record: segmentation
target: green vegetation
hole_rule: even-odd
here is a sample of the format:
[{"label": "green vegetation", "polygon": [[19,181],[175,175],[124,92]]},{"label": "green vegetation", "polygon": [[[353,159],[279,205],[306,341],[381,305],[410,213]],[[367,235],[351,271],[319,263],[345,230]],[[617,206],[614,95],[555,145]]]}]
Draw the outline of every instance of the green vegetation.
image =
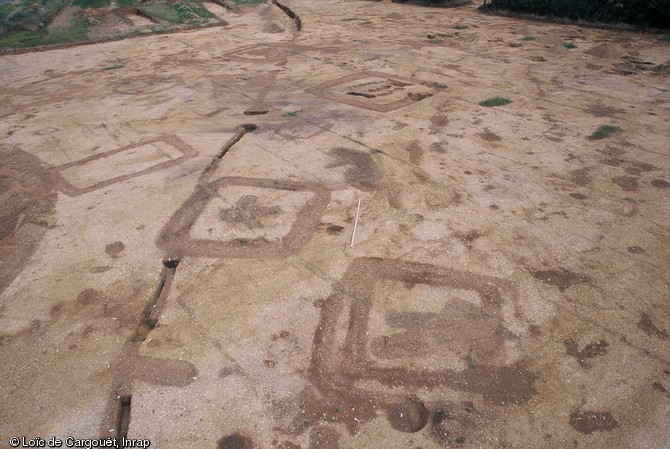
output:
[{"label": "green vegetation", "polygon": [[0,29],[4,30],[3,35],[8,32],[29,31],[37,31],[45,27],[58,12],[67,5],[68,0],[21,0],[15,3],[6,4],[2,5],[0,27]]},{"label": "green vegetation", "polygon": [[666,42],[670,42],[670,35],[661,35],[660,37],[659,35],[659,40],[665,41]]},{"label": "green vegetation", "polygon": [[488,107],[503,106],[511,103],[512,101],[510,99],[502,97],[496,96],[497,97],[492,97],[483,101],[482,100],[478,105]]},{"label": "green vegetation", "polygon": [[147,5],[139,8],[138,9],[145,14],[149,15],[151,17],[161,20],[176,24],[183,23],[183,19],[177,10],[173,8],[169,7],[165,5]]},{"label": "green vegetation", "polygon": [[458,25],[454,25],[452,28],[456,30],[461,30],[468,29],[469,27],[469,25],[461,24],[456,24]]},{"label": "green vegetation", "polygon": [[14,8],[14,5],[10,3],[5,3],[7,4],[1,4],[0,7],[0,21],[4,21],[7,16],[11,13]]},{"label": "green vegetation", "polygon": [[567,49],[571,49],[578,48],[576,47],[578,46],[571,42],[564,42],[563,46]]},{"label": "green vegetation", "polygon": [[623,130],[618,127],[611,125],[602,125],[588,137],[592,140],[601,140],[621,131]]},{"label": "green vegetation", "polygon": [[216,18],[216,15],[212,13],[207,9],[199,2],[195,3],[190,4],[191,9],[195,14],[201,18],[205,19]]},{"label": "green vegetation", "polygon": [[447,85],[442,83],[435,83],[435,87],[438,89],[443,89],[447,88]]},{"label": "green vegetation", "polygon": [[283,117],[296,117],[301,110],[298,110],[294,111],[289,111],[282,114]]},{"label": "green vegetation", "polygon": [[[41,0],[18,0],[14,2],[0,5],[0,49],[13,48],[19,49],[41,45],[74,43],[87,41],[88,27],[98,23],[90,19],[90,24],[85,20],[74,19],[68,28],[48,30],[48,25],[59,12],[69,4],[82,8],[108,8],[112,0]],[[186,24],[195,26],[205,23],[216,16],[204,7],[201,0],[178,0],[171,3],[172,0],[117,0],[118,7],[123,8],[133,7],[148,17],[172,24]],[[169,27],[152,28],[152,34],[170,32]],[[139,30],[133,30],[119,37],[129,37],[141,34]],[[242,3],[261,3],[257,0],[251,0]]]},{"label": "green vegetation", "polygon": [[110,0],[74,0],[73,5],[78,6],[82,8],[97,8],[108,7],[110,4]]},{"label": "green vegetation", "polygon": [[428,42],[432,44],[440,44],[444,42],[444,40],[442,39],[428,39]]},{"label": "green vegetation", "polygon": [[340,20],[342,21],[351,21],[360,20],[356,17],[347,17],[349,18],[344,18]]},{"label": "green vegetation", "polygon": [[114,65],[104,67],[101,69],[106,71],[109,70],[113,70],[117,69],[122,68],[125,66],[122,64],[114,64]]},{"label": "green vegetation", "polygon": [[48,32],[44,39],[44,44],[63,44],[67,43],[80,42],[85,40],[87,36],[87,28],[81,21],[74,21],[73,25],[69,28],[65,29],[56,29]]},{"label": "green vegetation", "polygon": [[622,0],[614,1],[592,0],[492,0],[480,8],[484,10],[504,10],[513,12],[593,22],[606,23],[625,23],[648,28],[667,28],[670,23],[670,0]]},{"label": "green vegetation", "polygon": [[36,46],[42,44],[46,33],[43,31],[17,31],[17,32],[0,36],[0,49],[9,48],[22,48]]},{"label": "green vegetation", "polygon": [[522,37],[522,40],[526,41],[530,41],[535,40],[535,36],[529,35]]}]

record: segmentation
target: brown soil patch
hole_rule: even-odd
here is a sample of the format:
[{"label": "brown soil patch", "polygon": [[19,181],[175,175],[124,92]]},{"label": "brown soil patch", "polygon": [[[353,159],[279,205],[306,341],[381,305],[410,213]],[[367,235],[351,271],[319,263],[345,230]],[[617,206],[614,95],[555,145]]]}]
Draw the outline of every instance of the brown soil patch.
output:
[{"label": "brown soil patch", "polygon": [[502,138],[498,135],[492,132],[487,128],[484,128],[486,129],[482,132],[478,134],[481,138],[488,142],[497,142],[502,140]]},{"label": "brown soil patch", "polygon": [[614,418],[611,412],[599,412],[591,411],[581,412],[575,411],[570,416],[570,425],[576,430],[584,434],[590,434],[597,431],[611,431],[618,427],[619,425],[618,421]]},{"label": "brown soil patch", "polygon": [[422,430],[428,422],[429,412],[425,405],[417,397],[409,397],[404,400],[389,406],[386,409],[386,416],[391,427],[399,431],[413,433]]},{"label": "brown soil patch", "polygon": [[591,368],[591,364],[586,360],[600,356],[607,354],[607,348],[609,345],[606,341],[602,340],[590,343],[580,350],[576,342],[570,339],[564,341],[564,346],[565,344],[567,354],[575,358],[580,365],[581,366],[586,369]]},{"label": "brown soil patch", "polygon": [[254,449],[255,447],[252,439],[246,436],[236,433],[224,437],[220,439],[217,443],[217,449]]},{"label": "brown soil patch", "polygon": [[348,184],[359,189],[369,191],[378,187],[380,173],[370,154],[365,152],[360,151],[347,148],[334,148],[328,153],[336,160],[326,167],[331,168],[343,166],[352,166],[345,171],[345,179]]},{"label": "brown soil patch", "polygon": [[8,286],[23,268],[47,230],[55,225],[54,212],[57,196],[53,187],[54,183],[50,175],[38,158],[15,147],[3,146],[0,153],[0,293]]},{"label": "brown soil patch", "polygon": [[629,176],[619,176],[611,178],[612,182],[621,187],[625,191],[631,192],[633,191],[637,191],[639,186],[637,178]]},{"label": "brown soil patch", "polygon": [[661,339],[666,340],[670,337],[666,331],[658,328],[652,321],[650,314],[643,313],[640,319],[637,323],[639,328],[643,330],[648,336],[653,336]]},{"label": "brown soil patch", "polygon": [[66,29],[70,27],[73,19],[76,14],[82,9],[77,6],[66,6],[55,16],[51,22],[48,27],[49,31],[60,29]]},{"label": "brown soil patch", "polygon": [[118,241],[106,245],[105,250],[105,252],[109,255],[113,257],[117,257],[125,248],[125,246],[122,242]]},{"label": "brown soil patch", "polygon": [[577,284],[590,282],[590,279],[586,276],[582,274],[572,272],[562,268],[554,270],[538,270],[528,269],[533,277],[541,281],[558,287],[560,291],[564,291],[571,286]]}]

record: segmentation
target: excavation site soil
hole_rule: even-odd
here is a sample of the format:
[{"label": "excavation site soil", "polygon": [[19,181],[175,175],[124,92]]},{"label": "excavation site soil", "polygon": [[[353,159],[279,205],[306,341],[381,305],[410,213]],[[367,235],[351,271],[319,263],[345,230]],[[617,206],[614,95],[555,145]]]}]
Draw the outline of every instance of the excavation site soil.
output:
[{"label": "excavation site soil", "polygon": [[446,9],[383,2],[335,0],[287,0],[215,11],[226,25],[45,51],[0,55],[0,448],[13,447],[14,438],[96,439],[113,437],[146,440],[159,449],[542,448],[667,448],[670,442],[670,44],[654,35],[483,15],[474,4]]}]

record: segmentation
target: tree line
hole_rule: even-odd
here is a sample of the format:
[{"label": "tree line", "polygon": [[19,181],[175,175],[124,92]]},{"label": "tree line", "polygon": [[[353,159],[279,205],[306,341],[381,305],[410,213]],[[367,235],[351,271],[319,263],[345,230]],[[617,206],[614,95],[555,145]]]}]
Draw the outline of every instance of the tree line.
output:
[{"label": "tree line", "polygon": [[[591,22],[604,23],[622,23],[634,25],[646,28],[661,28],[666,29],[670,28],[670,0],[490,0],[485,3],[484,9],[493,10],[504,10],[513,12],[555,17]],[[439,3],[438,0],[431,3]]]}]

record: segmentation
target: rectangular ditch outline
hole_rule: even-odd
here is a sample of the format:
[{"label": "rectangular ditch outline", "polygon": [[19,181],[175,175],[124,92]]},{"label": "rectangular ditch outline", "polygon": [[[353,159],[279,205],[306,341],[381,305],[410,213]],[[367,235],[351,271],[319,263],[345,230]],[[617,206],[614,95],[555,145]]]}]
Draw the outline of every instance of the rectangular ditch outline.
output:
[{"label": "rectangular ditch outline", "polygon": [[[168,167],[178,165],[189,159],[193,158],[198,154],[196,150],[175,135],[165,134],[151,139],[143,140],[109,151],[91,156],[80,160],[52,167],[49,169],[53,174],[57,185],[61,191],[69,196],[74,197],[87,193],[130,179],[158,171],[162,170]],[[63,170],[92,161],[115,155],[124,151],[150,144],[157,142],[164,142],[178,150],[183,155],[177,158],[165,161],[140,171],[129,174],[117,176],[84,188],[79,188],[73,185],[66,180],[61,173]]]},{"label": "rectangular ditch outline", "polygon": [[[331,193],[320,184],[305,182],[257,178],[235,177],[223,177],[204,185],[198,185],[193,193],[172,216],[159,235],[156,242],[158,247],[178,256],[222,258],[226,257],[243,258],[283,258],[305,246],[313,235],[330,200]],[[187,236],[211,199],[211,191],[227,186],[246,186],[277,190],[310,192],[314,194],[300,210],[289,232],[279,243],[267,242],[261,239],[243,242],[235,240],[228,242],[210,239],[195,239]]]},{"label": "rectangular ditch outline", "polygon": [[389,112],[416,103],[422,100],[414,100],[407,98],[385,103],[373,103],[367,102],[332,92],[330,89],[339,85],[350,82],[371,77],[396,80],[416,85],[421,85],[430,88],[434,94],[436,92],[431,85],[412,78],[373,71],[365,71],[341,77],[337,79],[324,82],[304,90],[314,95],[331,101],[378,112]]},{"label": "rectangular ditch outline", "polygon": [[[485,399],[494,403],[525,402],[537,392],[533,387],[536,375],[528,371],[522,362],[507,366],[477,365],[477,369],[467,369],[460,371],[450,369],[434,370],[400,367],[383,367],[376,363],[366,352],[368,340],[367,329],[369,315],[372,305],[372,293],[375,283],[385,279],[397,280],[413,284],[441,285],[474,290],[480,294],[483,303],[490,302],[492,307],[500,307],[503,300],[516,301],[517,292],[513,284],[503,279],[416,262],[370,257],[358,257],[350,264],[340,282],[342,289],[336,289],[332,295],[322,302],[320,320],[315,332],[312,352],[311,371],[320,381],[338,385],[347,390],[360,389],[358,382],[374,381],[389,387],[400,387],[406,389],[447,387],[457,390],[484,395]],[[337,340],[340,317],[347,309],[345,302],[350,304],[348,314],[344,320],[347,328],[343,343]],[[495,392],[496,387],[506,382],[510,383],[510,388],[501,394]],[[471,277],[477,279],[479,286],[469,286]]]}]

